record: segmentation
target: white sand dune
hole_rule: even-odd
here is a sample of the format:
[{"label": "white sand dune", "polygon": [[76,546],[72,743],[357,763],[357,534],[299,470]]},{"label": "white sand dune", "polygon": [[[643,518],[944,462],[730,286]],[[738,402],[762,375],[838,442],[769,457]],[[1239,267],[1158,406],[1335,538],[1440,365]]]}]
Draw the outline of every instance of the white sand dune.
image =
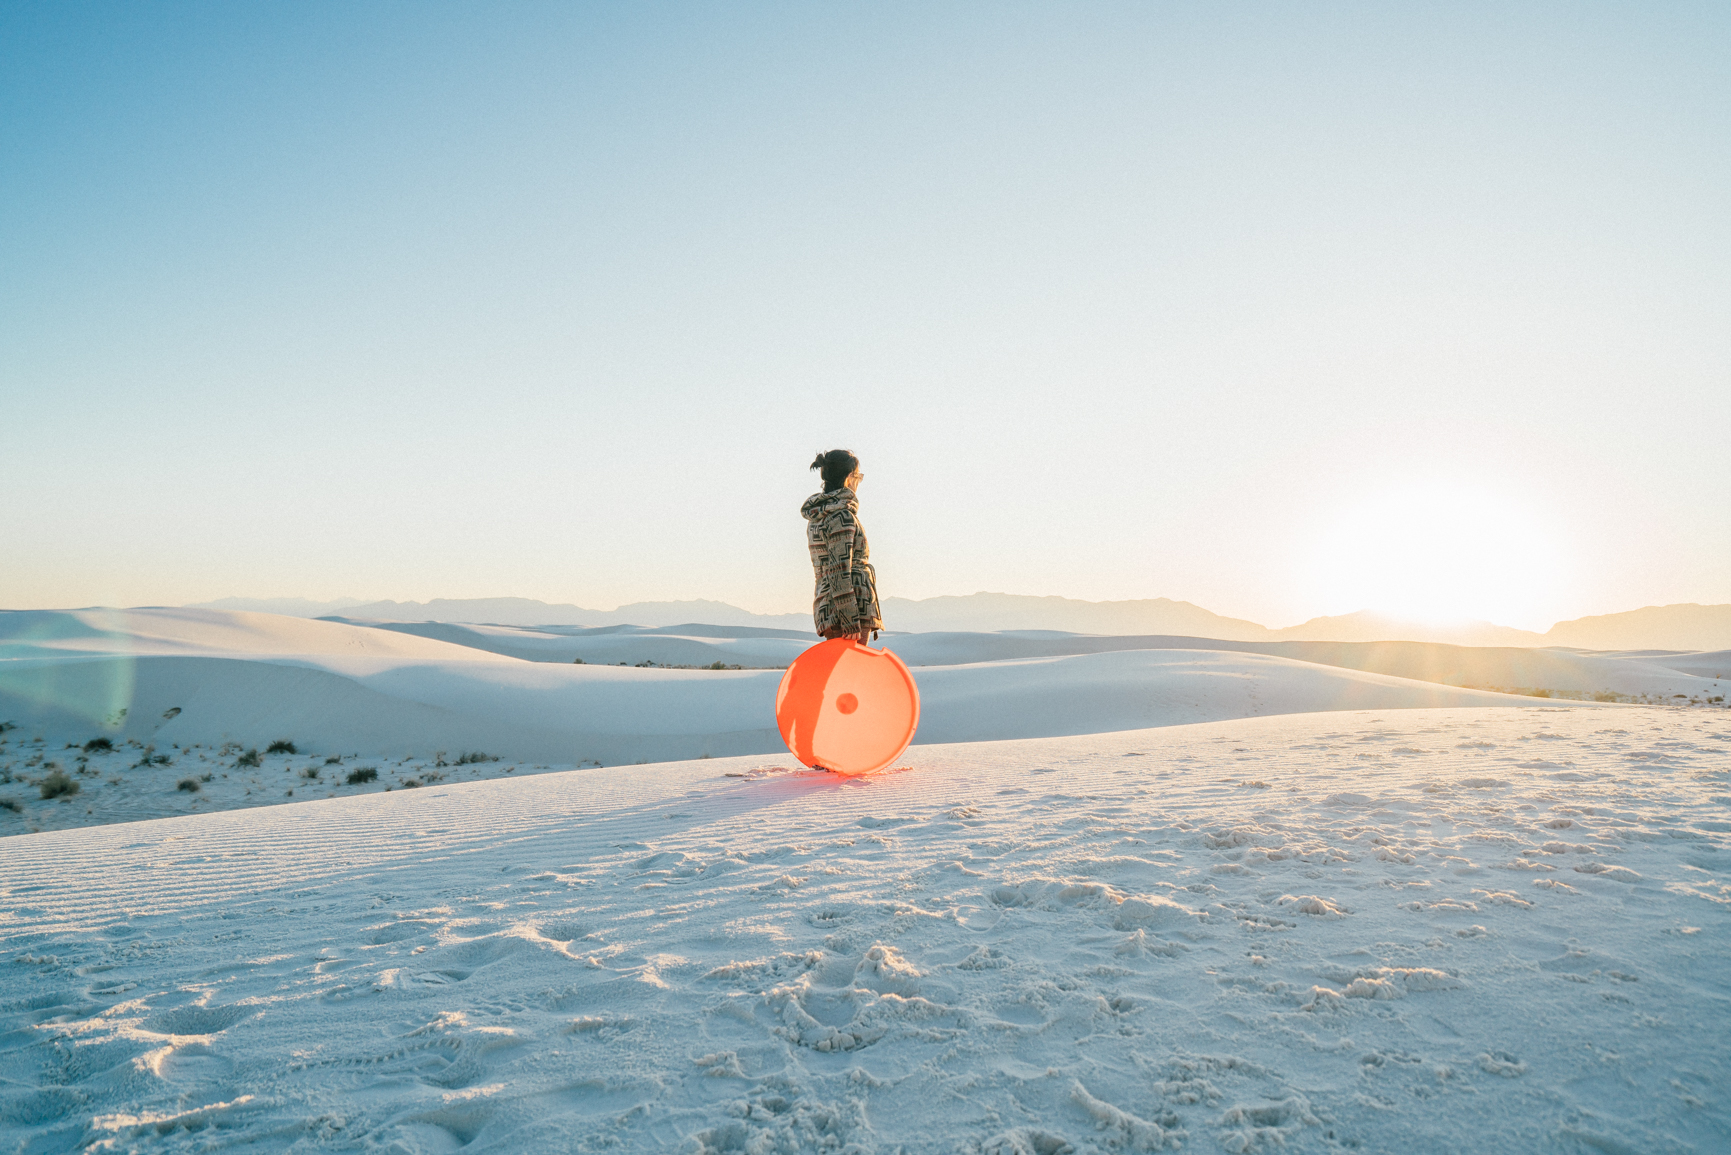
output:
[{"label": "white sand dune", "polygon": [[297,657],[352,657],[457,661],[486,660],[495,656],[480,650],[401,633],[339,623],[262,613],[200,609],[148,607],[144,608],[0,612],[0,659],[86,655],[240,655],[248,658]]},{"label": "white sand dune", "polygon": [[536,628],[445,623],[372,622],[360,623],[377,629],[434,639],[526,661],[609,665],[649,663],[672,666],[707,666],[717,662],[746,667],[783,668],[818,640],[811,631],[750,630],[692,624],[675,627]]},{"label": "white sand dune", "polygon": [[[98,732],[159,746],[263,745],[287,737],[304,749],[382,757],[426,757],[441,751],[477,750],[525,762],[608,764],[780,751],[772,706],[781,671],[680,670],[532,662],[395,632],[267,615],[178,610],[143,611],[95,624],[88,613],[34,616],[8,627],[7,659],[0,662],[0,717],[51,739],[81,742]],[[920,668],[922,715],[918,743],[1100,732],[1295,711],[1525,703],[1521,699],[1251,653],[1141,649]]]},{"label": "white sand dune", "polygon": [[[393,624],[392,628],[237,612],[143,609],[0,614],[0,721],[20,727],[10,742],[0,737],[0,834],[373,792],[439,779],[489,777],[561,767],[629,764],[782,752],[772,713],[779,669],[677,669],[524,659],[540,646],[607,645],[636,662],[687,657],[686,665],[779,663],[803,650],[811,639],[724,627],[580,630]],[[1295,712],[1529,704],[1532,700],[1441,684],[1451,678],[1527,675],[1537,682],[1571,677],[1664,697],[1680,691],[1705,702],[1720,684],[1677,665],[1715,673],[1719,655],[1584,655],[1558,651],[1476,650],[1412,643],[1278,643],[1279,653],[1262,653],[1260,644],[1157,638],[1112,638],[1048,633],[896,635],[886,641],[916,667],[924,704],[917,744],[1099,733]],[[78,776],[76,805],[37,798],[39,784],[57,765]],[[240,766],[238,753],[292,740],[299,753]],[[98,735],[122,744],[112,753],[63,750]],[[357,758],[380,771],[372,781],[348,783]],[[448,765],[464,754],[489,757],[460,771]],[[190,773],[201,781],[196,791],[176,788]],[[323,771],[326,756],[345,760]]]},{"label": "white sand dune", "polygon": [[[1298,714],[1076,737],[916,747],[899,771],[849,783],[795,768],[786,756],[582,771],[7,838],[0,880],[0,1147],[9,1150],[222,1150],[838,1152],[1417,1151],[1722,1151],[1731,1123],[1723,956],[1731,936],[1731,728],[1716,711],[1526,707]],[[1203,669],[1198,677],[1280,686],[1280,676]]]},{"label": "white sand dune", "polygon": [[[1235,641],[1166,635],[1107,636],[1045,631],[1001,633],[948,632],[888,635],[883,642],[914,667],[1136,650],[1199,649],[1258,654],[1451,685],[1552,690],[1586,694],[1603,691],[1630,697],[1709,697],[1731,692],[1731,664],[1722,653],[1600,653],[1515,647],[1476,647],[1420,642]],[[651,629],[616,627],[594,630],[417,623],[378,622],[377,627],[535,661],[683,665],[785,666],[815,640],[811,634],[788,631],[730,631],[721,627],[686,626]]]},{"label": "white sand dune", "polygon": [[1636,653],[1600,654],[1561,650],[1508,647],[1471,647],[1427,642],[1239,642],[1160,636],[1115,637],[1037,632],[1007,634],[924,634],[892,639],[890,644],[914,666],[1138,649],[1198,649],[1257,654],[1443,684],[1583,692],[1608,691],[1627,696],[1670,697],[1677,694],[1704,698],[1731,691],[1731,664],[1722,653]]},{"label": "white sand dune", "polygon": [[1674,670],[1690,674],[1720,684],[1731,684],[1731,649],[1718,651],[1663,655],[1650,657],[1643,655],[1644,659]]}]

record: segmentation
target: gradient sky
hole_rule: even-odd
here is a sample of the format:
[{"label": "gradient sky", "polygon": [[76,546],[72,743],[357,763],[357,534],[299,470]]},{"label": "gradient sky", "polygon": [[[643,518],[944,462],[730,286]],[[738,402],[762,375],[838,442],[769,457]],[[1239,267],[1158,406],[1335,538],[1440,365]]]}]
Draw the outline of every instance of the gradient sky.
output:
[{"label": "gradient sky", "polygon": [[181,603],[230,595],[395,598],[521,595],[603,608],[634,600],[710,597],[769,612],[810,604],[799,502],[819,486],[804,468],[817,449],[850,446],[864,461],[862,504],[884,595],[920,597],[985,589],[1099,599],[1170,596],[1273,625],[1368,607],[1527,626],[1661,602],[1731,602],[1731,7],[1723,4],[1129,5],[10,4],[0,10],[0,606]]}]

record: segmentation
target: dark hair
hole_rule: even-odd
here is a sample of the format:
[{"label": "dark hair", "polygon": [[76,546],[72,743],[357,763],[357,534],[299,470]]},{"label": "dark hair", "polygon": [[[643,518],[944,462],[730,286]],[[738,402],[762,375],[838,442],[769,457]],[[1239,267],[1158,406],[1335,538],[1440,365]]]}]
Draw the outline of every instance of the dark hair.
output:
[{"label": "dark hair", "polygon": [[824,486],[826,491],[842,488],[847,478],[859,467],[858,458],[847,449],[837,449],[826,452],[819,452],[809,468],[813,470],[820,470]]}]

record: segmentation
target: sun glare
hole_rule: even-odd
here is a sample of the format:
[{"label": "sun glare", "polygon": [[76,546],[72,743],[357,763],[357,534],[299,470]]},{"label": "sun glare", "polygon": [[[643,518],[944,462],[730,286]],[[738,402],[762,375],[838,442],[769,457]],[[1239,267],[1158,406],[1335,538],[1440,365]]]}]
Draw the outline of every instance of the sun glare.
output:
[{"label": "sun glare", "polygon": [[1368,610],[1430,625],[1476,619],[1543,630],[1547,610],[1558,602],[1556,584],[1562,571],[1558,551],[1546,520],[1517,500],[1475,487],[1441,484],[1383,492],[1347,507],[1323,526],[1313,541],[1309,569],[1316,596],[1329,614]]}]

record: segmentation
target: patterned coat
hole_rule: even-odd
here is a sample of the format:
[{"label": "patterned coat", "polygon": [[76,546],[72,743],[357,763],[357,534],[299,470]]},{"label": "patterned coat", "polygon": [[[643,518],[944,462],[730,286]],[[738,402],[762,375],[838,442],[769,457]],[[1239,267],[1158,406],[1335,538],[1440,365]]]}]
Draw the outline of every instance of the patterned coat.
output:
[{"label": "patterned coat", "polygon": [[858,500],[853,491],[845,488],[814,494],[803,503],[801,512],[808,522],[808,545],[815,572],[814,620],[819,636],[858,633],[861,629],[882,629],[882,624],[873,568],[869,562],[869,545],[857,518]]}]

